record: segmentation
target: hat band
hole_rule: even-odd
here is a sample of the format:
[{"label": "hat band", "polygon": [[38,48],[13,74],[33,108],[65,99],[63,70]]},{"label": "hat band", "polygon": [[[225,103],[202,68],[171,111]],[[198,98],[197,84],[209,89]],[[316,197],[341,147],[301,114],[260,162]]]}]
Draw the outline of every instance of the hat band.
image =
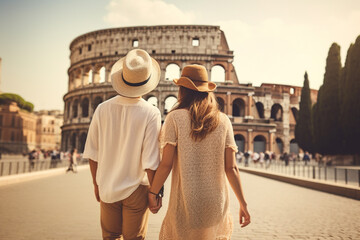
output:
[{"label": "hat band", "polygon": [[125,84],[129,85],[130,86],[136,87],[137,86],[141,86],[145,84],[150,80],[151,76],[151,73],[149,77],[149,78],[142,82],[137,83],[133,83],[126,81],[123,75],[123,73],[120,74],[122,74],[122,78]]}]

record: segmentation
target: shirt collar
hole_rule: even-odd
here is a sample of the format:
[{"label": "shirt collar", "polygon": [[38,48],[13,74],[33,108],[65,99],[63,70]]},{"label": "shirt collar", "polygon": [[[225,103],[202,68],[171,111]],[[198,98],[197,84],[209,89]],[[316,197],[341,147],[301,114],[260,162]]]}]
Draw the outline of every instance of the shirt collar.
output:
[{"label": "shirt collar", "polygon": [[129,104],[133,103],[137,103],[137,102],[141,101],[142,98],[140,97],[131,98],[122,96],[121,95],[117,95],[117,101],[120,103],[128,104],[131,103]]}]

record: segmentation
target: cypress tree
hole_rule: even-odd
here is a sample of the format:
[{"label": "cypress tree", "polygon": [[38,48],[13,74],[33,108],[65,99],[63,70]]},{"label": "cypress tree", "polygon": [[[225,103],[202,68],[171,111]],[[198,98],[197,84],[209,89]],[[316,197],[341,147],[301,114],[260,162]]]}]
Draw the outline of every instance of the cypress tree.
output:
[{"label": "cypress tree", "polygon": [[304,84],[301,92],[301,96],[300,107],[297,119],[296,120],[295,133],[295,137],[297,144],[298,142],[299,147],[306,151],[312,152],[313,150],[312,146],[313,144],[312,136],[312,132],[311,105],[311,101],[309,83],[308,76],[307,72],[305,72],[304,79]]},{"label": "cypress tree", "polygon": [[342,124],[344,133],[344,137],[348,153],[353,154],[360,154],[360,127],[359,123],[360,119],[360,36],[358,36],[356,40],[355,44],[351,45],[348,51],[348,54],[342,76],[344,81],[343,97],[342,102]]},{"label": "cypress tree", "polygon": [[326,67],[324,77],[323,87],[323,91],[321,95],[320,104],[320,110],[319,112],[321,116],[320,125],[321,136],[321,140],[323,143],[323,150],[322,148],[324,154],[337,154],[341,153],[342,138],[340,120],[340,104],[339,91],[341,73],[342,65],[341,67],[340,51],[340,47],[337,43],[333,43],[329,50],[328,55],[326,62]]},{"label": "cypress tree", "polygon": [[313,143],[314,151],[313,149],[314,154],[316,152],[322,154],[324,154],[324,143],[322,140],[324,136],[321,126],[322,116],[320,111],[321,109],[321,94],[323,89],[322,85],[319,89],[317,97],[317,102],[313,105],[312,110],[312,125]]}]

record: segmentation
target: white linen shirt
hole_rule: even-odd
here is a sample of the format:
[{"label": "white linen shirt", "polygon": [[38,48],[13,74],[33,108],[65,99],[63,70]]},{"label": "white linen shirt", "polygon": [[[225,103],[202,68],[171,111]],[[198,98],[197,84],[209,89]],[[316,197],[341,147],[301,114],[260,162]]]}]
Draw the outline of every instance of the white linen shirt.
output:
[{"label": "white linen shirt", "polygon": [[99,192],[100,198],[103,202],[110,203],[116,202],[124,199],[128,197],[137,189],[140,184],[145,185],[149,185],[145,169],[156,170],[160,161],[159,146],[158,139],[161,126],[161,115],[160,110],[141,98],[128,98],[120,96],[116,96],[100,104],[96,109],[91,122],[88,133],[84,151],[83,158],[88,158],[98,163],[96,177],[96,181],[99,187]]}]

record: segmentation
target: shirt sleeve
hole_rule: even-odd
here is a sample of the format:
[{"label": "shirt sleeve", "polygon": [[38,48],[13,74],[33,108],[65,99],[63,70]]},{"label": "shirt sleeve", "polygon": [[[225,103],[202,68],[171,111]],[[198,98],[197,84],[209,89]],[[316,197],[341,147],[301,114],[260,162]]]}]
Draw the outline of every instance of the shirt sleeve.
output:
[{"label": "shirt sleeve", "polygon": [[156,113],[149,122],[147,126],[145,131],[145,135],[142,150],[142,166],[144,170],[147,169],[156,170],[158,166],[160,161],[159,142],[159,140],[158,142],[161,125],[161,116],[160,111],[157,111]]},{"label": "shirt sleeve", "polygon": [[166,144],[170,144],[174,146],[177,146],[177,143],[178,139],[176,126],[175,121],[173,118],[172,114],[170,112],[166,118],[163,126],[161,130],[160,140],[161,148],[162,149],[164,148]]},{"label": "shirt sleeve", "polygon": [[226,135],[225,144],[225,148],[230,148],[234,150],[236,152],[238,152],[238,148],[235,142],[234,134],[233,132],[233,128],[230,119],[226,116],[225,115],[226,121]]},{"label": "shirt sleeve", "polygon": [[93,117],[90,124],[84,149],[83,158],[91,159],[92,160],[98,162],[99,138],[99,129],[98,112],[98,108],[97,108],[94,113]]}]

